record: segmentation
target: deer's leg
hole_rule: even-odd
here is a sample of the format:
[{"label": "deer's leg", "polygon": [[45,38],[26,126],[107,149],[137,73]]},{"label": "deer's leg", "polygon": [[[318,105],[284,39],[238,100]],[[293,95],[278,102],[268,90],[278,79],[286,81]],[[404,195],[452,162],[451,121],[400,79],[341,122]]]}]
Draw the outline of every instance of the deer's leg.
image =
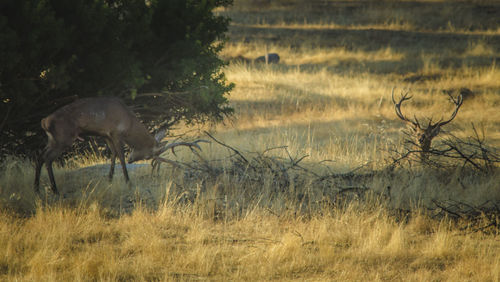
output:
[{"label": "deer's leg", "polygon": [[53,172],[52,164],[52,160],[47,162],[46,161],[47,172],[48,170],[49,179],[51,184],[51,188],[54,193],[54,194],[58,195],[59,194],[58,190],[56,186],[55,180]]},{"label": "deer's leg", "polygon": [[110,170],[108,176],[109,180],[111,181],[113,177],[114,173],[116,156],[116,149],[114,145],[112,140],[108,138],[105,138],[107,144],[111,151],[111,161]]},{"label": "deer's leg", "polygon": [[117,154],[121,164],[123,173],[126,181],[127,183],[129,180],[129,178],[127,170],[126,165],[124,154],[123,144],[121,140],[118,138],[111,138],[111,140],[115,149],[116,154]]},{"label": "deer's leg", "polygon": [[126,164],[124,156],[123,146],[121,143],[120,146],[118,150],[117,149],[118,156],[120,160],[122,167],[123,172],[126,182],[130,181],[129,180],[128,172],[127,171]]},{"label": "deer's leg", "polygon": [[36,193],[39,193],[40,179],[41,171],[43,164],[43,159],[41,154],[39,155],[38,155],[35,161],[35,174],[34,189]]},{"label": "deer's leg", "polygon": [[55,148],[47,148],[44,153],[43,156],[43,160],[45,163],[47,170],[51,186],[52,191],[56,194],[58,195],[59,194],[58,190],[56,186],[55,180],[53,172],[52,163],[59,155],[61,155],[64,150],[65,149],[57,147]]},{"label": "deer's leg", "polygon": [[63,151],[59,149],[54,149],[47,146],[41,155],[42,156],[38,156],[36,160],[35,177],[34,187],[36,193],[39,193],[40,180],[41,170],[44,163],[46,164],[52,191],[56,194],[59,194],[57,188],[52,168],[52,164],[53,160],[59,156]]}]

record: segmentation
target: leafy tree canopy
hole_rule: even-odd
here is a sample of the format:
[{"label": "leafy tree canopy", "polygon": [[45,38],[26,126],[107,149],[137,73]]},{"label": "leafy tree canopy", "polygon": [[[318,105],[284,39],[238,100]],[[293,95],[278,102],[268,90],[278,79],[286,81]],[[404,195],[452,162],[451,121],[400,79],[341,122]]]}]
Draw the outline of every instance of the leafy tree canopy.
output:
[{"label": "leafy tree canopy", "polygon": [[40,120],[75,97],[82,97],[110,95],[124,98],[150,127],[169,127],[182,119],[189,122],[215,120],[220,120],[233,110],[228,107],[225,95],[234,87],[227,82],[221,70],[223,63],[217,56],[225,39],[224,35],[228,26],[228,19],[214,14],[213,10],[218,7],[230,5],[232,0],[26,0],[0,0],[0,157],[11,154],[31,156],[44,145],[46,137],[40,126]]}]

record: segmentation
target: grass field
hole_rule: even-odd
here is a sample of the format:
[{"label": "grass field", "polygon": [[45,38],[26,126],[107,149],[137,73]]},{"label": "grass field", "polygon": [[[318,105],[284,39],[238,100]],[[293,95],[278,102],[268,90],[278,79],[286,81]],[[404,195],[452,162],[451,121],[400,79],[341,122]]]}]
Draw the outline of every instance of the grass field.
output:
[{"label": "grass field", "polygon": [[[190,132],[187,137],[208,139],[203,130],[239,152],[241,156],[214,141],[204,145],[200,160],[187,150],[166,157],[184,163],[180,169],[164,165],[154,177],[148,165],[129,167],[132,182],[126,185],[118,167],[112,184],[105,179],[108,160],[91,155],[76,158],[55,169],[56,180],[64,197],[57,198],[48,192],[37,198],[32,189],[34,165],[14,157],[1,165],[0,176],[0,280],[14,281],[97,280],[247,280],[466,281],[500,281],[500,245],[496,215],[480,213],[473,219],[455,217],[437,204],[459,203],[463,207],[495,207],[500,201],[500,174],[497,167],[488,175],[460,167],[442,169],[406,165],[387,171],[394,148],[402,150],[404,123],[395,115],[390,89],[410,89],[413,97],[403,108],[404,112],[421,120],[447,118],[454,109],[445,92],[457,94],[459,88],[469,88],[475,95],[466,98],[455,119],[444,127],[445,132],[434,141],[437,146],[450,134],[464,139],[473,135],[472,123],[484,133],[486,143],[493,149],[500,147],[500,38],[500,4],[493,1],[327,1],[257,1],[235,0],[235,6],[216,12],[232,18],[228,43],[220,56],[230,63],[224,70],[229,80],[237,85],[229,98],[236,115],[224,124],[198,127],[179,127],[174,133]],[[259,64],[250,62],[267,51],[280,54],[280,64]],[[42,185],[49,185],[45,171],[42,175]]]}]

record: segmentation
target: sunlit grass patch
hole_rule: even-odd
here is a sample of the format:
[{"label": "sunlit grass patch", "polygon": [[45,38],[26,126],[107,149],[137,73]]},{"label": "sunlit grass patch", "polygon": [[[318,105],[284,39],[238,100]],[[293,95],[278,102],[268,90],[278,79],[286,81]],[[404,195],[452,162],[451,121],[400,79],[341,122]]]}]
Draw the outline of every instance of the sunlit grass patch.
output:
[{"label": "sunlit grass patch", "polygon": [[397,52],[389,47],[374,51],[359,51],[348,50],[344,48],[314,48],[310,47],[294,48],[284,46],[240,43],[231,43],[226,45],[220,56],[231,59],[240,56],[250,59],[254,59],[268,52],[278,53],[280,56],[280,62],[288,65],[297,66],[305,65],[334,66],[346,61],[367,61],[371,62],[384,61],[399,61],[404,59],[404,54]]},{"label": "sunlit grass patch", "polygon": [[382,276],[396,279],[457,278],[456,270],[472,279],[487,280],[498,276],[498,264],[488,262],[498,260],[498,241],[477,234],[463,235],[450,221],[433,219],[421,214],[414,214],[408,223],[399,222],[382,207],[350,205],[342,209],[337,208],[325,210],[325,214],[306,219],[288,212],[277,216],[257,207],[240,219],[216,221],[206,218],[192,207],[184,207],[170,203],[153,212],[138,208],[131,214],[116,218],[106,218],[95,205],[78,211],[61,206],[38,208],[36,215],[21,222],[3,215],[0,224],[0,245],[5,253],[0,259],[0,277],[8,279],[83,279],[115,280],[124,279],[265,279],[303,279],[307,278],[324,279],[341,276],[345,279],[373,278]]}]

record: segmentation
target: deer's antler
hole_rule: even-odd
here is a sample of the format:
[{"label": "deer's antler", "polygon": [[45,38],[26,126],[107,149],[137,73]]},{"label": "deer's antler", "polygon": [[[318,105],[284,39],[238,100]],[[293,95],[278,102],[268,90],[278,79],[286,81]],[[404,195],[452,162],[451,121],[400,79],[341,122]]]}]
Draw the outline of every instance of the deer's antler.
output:
[{"label": "deer's antler", "polygon": [[449,93],[448,94],[449,96],[451,101],[455,104],[455,108],[451,116],[448,120],[444,121],[440,121],[437,125],[440,127],[450,122],[454,119],[457,114],[457,113],[463,102],[463,95],[461,94],[458,95],[456,99]]},{"label": "deer's antler", "polygon": [[201,147],[197,144],[201,142],[204,143],[210,143],[210,141],[209,141],[201,139],[191,142],[175,142],[167,145],[161,149],[160,154],[164,152],[169,149],[171,149],[173,154],[175,155],[175,153],[174,148],[178,146],[187,146],[192,150],[194,150],[193,147],[199,149],[201,152]]},{"label": "deer's antler", "polygon": [[179,164],[177,162],[170,160],[157,156],[158,157],[154,157],[151,162],[152,169],[152,173],[154,173],[155,169],[157,171],[159,171],[160,166],[161,162],[168,163],[174,166],[180,167],[179,166]]},{"label": "deer's antler", "polygon": [[178,166],[176,162],[160,157],[161,154],[169,149],[171,149],[173,154],[175,155],[175,153],[174,148],[178,146],[188,146],[193,152],[195,148],[201,151],[201,148],[198,143],[202,142],[203,143],[210,143],[210,141],[201,139],[195,141],[191,142],[175,142],[167,145],[163,147],[162,148],[157,156],[153,158],[151,164],[153,168],[153,172],[155,169],[159,169],[160,163],[163,162]]},{"label": "deer's antler", "polygon": [[398,117],[402,120],[406,122],[408,122],[412,124],[416,127],[420,127],[420,125],[415,115],[414,117],[414,121],[409,119],[402,114],[401,110],[401,106],[404,101],[410,100],[413,96],[408,96],[409,92],[408,90],[405,94],[402,93],[398,103],[395,99],[394,96],[394,91],[395,87],[392,88],[392,92],[391,94],[392,100],[395,106],[395,111]]}]

